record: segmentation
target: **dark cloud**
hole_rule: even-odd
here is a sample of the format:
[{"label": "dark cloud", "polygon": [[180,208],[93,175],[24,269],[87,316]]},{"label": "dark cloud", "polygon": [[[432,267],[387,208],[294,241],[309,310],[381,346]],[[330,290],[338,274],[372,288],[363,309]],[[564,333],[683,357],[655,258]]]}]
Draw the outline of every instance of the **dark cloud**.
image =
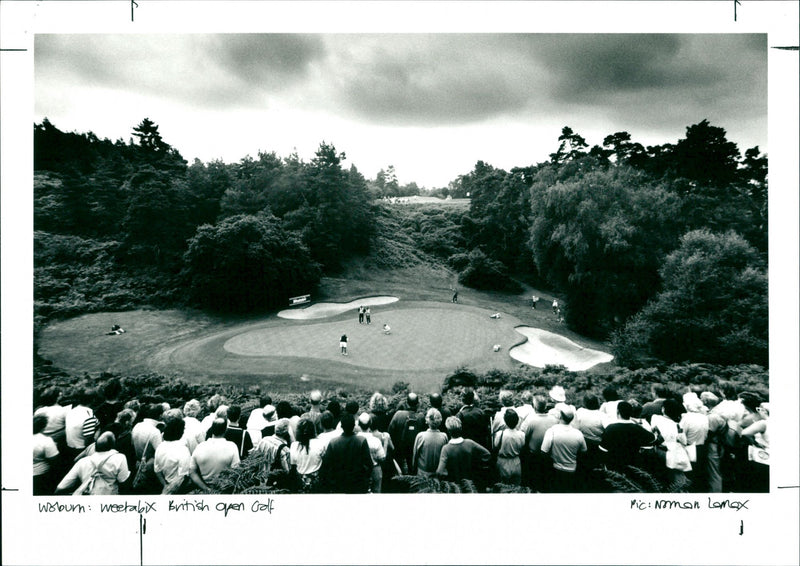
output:
[{"label": "dark cloud", "polygon": [[214,36],[204,39],[205,47],[210,59],[227,70],[244,83],[255,83],[260,85],[281,88],[287,81],[292,82],[303,79],[306,75],[310,63],[322,57],[325,51],[321,36],[285,34],[232,34]]}]

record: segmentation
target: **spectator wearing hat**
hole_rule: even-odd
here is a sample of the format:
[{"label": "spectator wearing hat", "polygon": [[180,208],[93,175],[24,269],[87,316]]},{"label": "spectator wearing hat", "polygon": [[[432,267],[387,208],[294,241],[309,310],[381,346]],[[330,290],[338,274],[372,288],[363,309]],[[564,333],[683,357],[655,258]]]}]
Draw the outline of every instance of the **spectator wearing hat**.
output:
[{"label": "spectator wearing hat", "polygon": [[578,455],[586,451],[587,447],[583,434],[577,429],[570,425],[575,416],[574,409],[565,403],[561,402],[556,405],[555,411],[558,415],[559,422],[547,430],[542,441],[541,451],[550,455],[552,459],[553,475],[552,490],[558,493],[570,493],[578,491],[578,486],[576,482],[576,474]]},{"label": "spectator wearing hat", "polygon": [[371,428],[371,416],[367,413],[362,413],[358,419],[358,435],[366,439],[368,444],[371,459],[373,466],[371,470],[369,485],[369,493],[380,493],[382,490],[382,466],[386,456],[386,452],[382,440],[373,434]]},{"label": "spectator wearing hat", "polygon": [[275,427],[278,420],[276,407],[272,405],[266,405],[262,411],[263,419],[264,417],[265,426],[260,431],[260,437],[263,438],[274,435],[275,431]]},{"label": "spectator wearing hat", "polygon": [[440,431],[442,420],[442,416],[438,409],[431,408],[427,411],[425,419],[427,426],[426,430],[417,435],[413,448],[412,469],[415,470],[416,475],[427,477],[435,475],[439,464],[440,455],[442,449],[448,441],[447,435]]},{"label": "spectator wearing hat", "polygon": [[472,439],[463,437],[462,423],[458,417],[449,417],[445,423],[448,435],[450,439],[441,451],[439,463],[437,470],[437,475],[449,481],[456,482],[467,480],[475,482],[479,489],[486,487],[487,470],[490,460],[490,452]]},{"label": "spectator wearing hat", "polygon": [[[551,389],[548,394],[552,404],[551,409],[558,403],[566,403],[566,393],[563,387],[558,385],[554,385]],[[553,413],[556,417],[558,416],[554,413]]]},{"label": "spectator wearing hat", "polygon": [[325,452],[321,469],[322,481],[325,491],[333,493],[367,493],[369,488],[373,465],[367,440],[363,437],[356,435],[354,431],[355,421],[350,413],[342,413],[341,422],[342,431],[341,435],[331,440]]},{"label": "spectator wearing hat", "polygon": [[190,474],[192,480],[202,490],[209,492],[208,482],[212,481],[223,471],[238,465],[240,461],[238,448],[235,444],[225,439],[225,435],[227,428],[227,419],[217,418],[212,423],[210,430],[211,438],[198,445],[191,457]]},{"label": "spectator wearing hat", "polygon": [[462,395],[462,399],[463,405],[456,415],[460,420],[462,428],[462,434],[464,438],[470,439],[476,442],[488,450],[491,445],[490,428],[490,418],[483,410],[476,405],[477,401],[475,393],[471,388],[466,388]]},{"label": "spectator wearing hat", "polygon": [[525,448],[522,453],[523,473],[523,484],[535,491],[542,491],[550,485],[552,472],[552,463],[548,455],[540,451],[545,434],[550,428],[559,423],[559,419],[555,416],[550,414],[547,409],[548,403],[547,398],[543,395],[535,395],[534,400],[534,413],[526,420],[521,429],[525,436]]}]

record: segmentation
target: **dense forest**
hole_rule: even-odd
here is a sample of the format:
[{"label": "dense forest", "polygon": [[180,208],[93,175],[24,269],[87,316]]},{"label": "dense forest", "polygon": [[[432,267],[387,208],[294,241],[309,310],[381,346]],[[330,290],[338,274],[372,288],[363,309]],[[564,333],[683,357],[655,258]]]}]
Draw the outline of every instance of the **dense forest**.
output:
[{"label": "dense forest", "polygon": [[415,183],[400,186],[392,165],[368,180],[330,143],[323,141],[311,161],[263,152],[235,163],[187,161],[160,136],[157,124],[145,117],[127,141],[100,139],[92,133],[64,133],[46,119],[34,127],[34,293],[36,322],[91,311],[120,310],[148,304],[158,307],[192,306],[221,312],[256,312],[284,306],[289,296],[313,291],[323,276],[338,274],[349,261],[366,257],[383,269],[411,260],[391,253],[394,241],[406,241],[423,256],[457,271],[462,285],[499,292],[521,292],[520,281],[562,298],[567,325],[580,333],[610,341],[619,364],[635,367],[691,361],[719,364],[768,364],[767,243],[767,158],[756,146],[742,153],[721,128],[704,121],[687,127],[685,137],[671,144],[643,147],[626,132],[615,132],[593,147],[569,127],[564,127],[549,161],[502,170],[480,160],[471,171],[426,194],[470,200],[468,208],[392,207],[381,198],[423,194]]}]

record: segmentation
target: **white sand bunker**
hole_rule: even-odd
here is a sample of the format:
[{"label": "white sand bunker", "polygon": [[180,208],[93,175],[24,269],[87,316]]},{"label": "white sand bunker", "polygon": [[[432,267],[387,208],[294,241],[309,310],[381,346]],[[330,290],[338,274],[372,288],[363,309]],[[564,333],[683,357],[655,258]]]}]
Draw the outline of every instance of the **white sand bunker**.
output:
[{"label": "white sand bunker", "polygon": [[384,296],[378,296],[354,300],[348,303],[317,303],[304,308],[289,309],[278,312],[278,317],[295,320],[306,320],[319,319],[334,316],[352,310],[356,310],[360,306],[372,306],[390,304],[398,301],[398,297]]},{"label": "white sand bunker", "polygon": [[582,371],[590,368],[597,364],[609,362],[613,359],[612,355],[599,351],[582,347],[567,338],[560,335],[536,328],[520,326],[514,329],[528,338],[527,342],[513,348],[509,352],[511,357],[523,363],[537,367],[544,367],[548,365],[562,365],[571,371]]}]

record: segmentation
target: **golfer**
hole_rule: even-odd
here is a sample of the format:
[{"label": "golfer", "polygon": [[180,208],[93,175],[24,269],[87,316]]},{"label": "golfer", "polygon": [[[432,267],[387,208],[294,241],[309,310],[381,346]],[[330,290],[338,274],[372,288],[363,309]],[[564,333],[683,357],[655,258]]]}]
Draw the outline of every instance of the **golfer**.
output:
[{"label": "golfer", "polygon": [[341,354],[345,356],[347,356],[348,355],[347,350],[347,335],[343,334],[340,339],[340,344]]},{"label": "golfer", "polygon": [[391,330],[390,326],[388,324],[384,324],[383,327],[383,333],[388,335],[389,333],[390,335]]}]

